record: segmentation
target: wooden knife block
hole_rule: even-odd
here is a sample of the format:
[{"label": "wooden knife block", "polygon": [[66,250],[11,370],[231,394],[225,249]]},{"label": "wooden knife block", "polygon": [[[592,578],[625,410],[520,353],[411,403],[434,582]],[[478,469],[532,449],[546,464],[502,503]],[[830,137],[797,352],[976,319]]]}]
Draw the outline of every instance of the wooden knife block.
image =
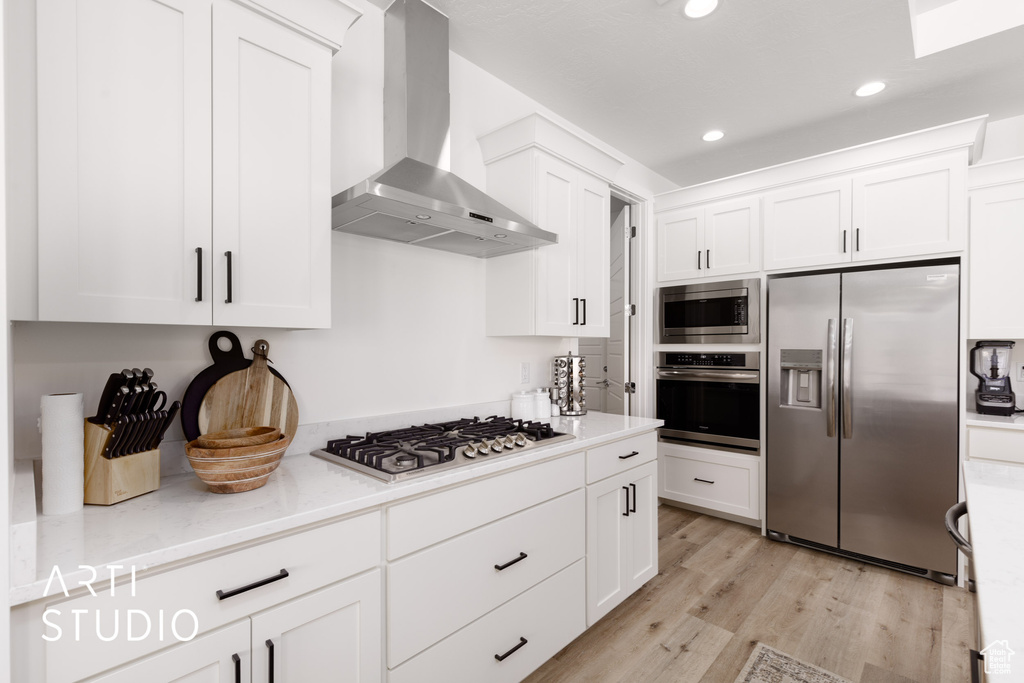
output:
[{"label": "wooden knife block", "polygon": [[112,434],[112,429],[85,420],[84,465],[84,504],[111,505],[158,489],[160,482],[160,450],[156,449],[115,458],[108,459],[102,455]]}]

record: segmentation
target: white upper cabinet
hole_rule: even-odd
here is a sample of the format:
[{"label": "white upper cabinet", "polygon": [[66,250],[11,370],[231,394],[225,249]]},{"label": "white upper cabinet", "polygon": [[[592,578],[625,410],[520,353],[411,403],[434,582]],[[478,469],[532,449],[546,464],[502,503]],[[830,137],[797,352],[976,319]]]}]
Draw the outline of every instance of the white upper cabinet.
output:
[{"label": "white upper cabinet", "polygon": [[853,237],[852,252],[854,261],[911,256],[958,251],[965,248],[967,229],[966,193],[966,154],[961,151],[924,160],[891,165],[874,171],[854,175],[852,179],[852,219]]},{"label": "white upper cabinet", "polygon": [[1024,158],[971,168],[970,212],[968,337],[974,339],[1024,339],[1024,307],[1008,304],[1010,293],[1016,292],[1019,286],[1020,254],[1024,253]]},{"label": "white upper cabinet", "polygon": [[852,184],[849,178],[838,178],[825,181],[790,187],[766,194],[764,201],[764,270],[840,263],[850,261],[851,193]]},{"label": "white upper cabinet", "polygon": [[[278,23],[272,11],[253,11],[227,0],[38,0],[39,219],[39,318],[71,321],[324,327],[330,325],[330,61],[336,44],[291,24]],[[345,30],[359,13],[339,3],[317,7]],[[231,251],[231,293],[228,297],[228,256]],[[314,16],[295,6],[300,17]]]},{"label": "white upper cabinet", "polygon": [[657,218],[657,268],[659,282],[710,276],[719,276],[758,271],[760,267],[760,197],[749,197],[692,207],[685,207],[660,213]]},{"label": "white upper cabinet", "polygon": [[545,118],[533,114],[480,138],[488,175],[488,193],[514,211],[548,231],[558,234],[558,243],[515,254],[490,258],[486,261],[487,334],[493,336],[522,335],[608,337],[610,329],[610,189],[607,179],[622,163]]}]

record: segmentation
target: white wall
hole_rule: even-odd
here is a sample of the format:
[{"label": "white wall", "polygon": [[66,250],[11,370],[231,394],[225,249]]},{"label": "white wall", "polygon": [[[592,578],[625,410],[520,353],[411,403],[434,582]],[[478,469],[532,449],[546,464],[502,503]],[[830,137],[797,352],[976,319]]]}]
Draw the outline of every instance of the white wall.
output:
[{"label": "white wall", "polygon": [[[546,384],[551,356],[575,349],[575,340],[555,338],[489,338],[484,335],[484,260],[338,233],[333,233],[332,329],[315,331],[234,328],[247,350],[258,337],[269,340],[274,367],[286,377],[297,395],[301,423],[305,423],[501,400],[520,387],[520,362],[531,363],[531,387]],[[17,457],[38,457],[40,445],[36,422],[41,394],[63,391],[84,391],[87,410],[93,411],[106,376],[125,367],[152,367],[157,382],[172,396],[181,396],[190,380],[210,362],[206,340],[217,327],[196,327],[20,322],[13,329],[14,439]],[[350,30],[333,66],[334,97],[332,187],[340,192],[381,168],[382,159],[383,12],[363,0],[350,0],[365,14]],[[9,280],[12,288],[12,318],[35,318],[35,212],[34,0],[7,0],[13,3],[10,50],[20,65],[9,93],[8,191],[18,196],[8,211]],[[453,53],[451,60],[452,170],[474,184],[485,188],[485,174],[476,137],[535,110],[568,124],[538,104]],[[629,159],[614,182],[644,197],[673,188],[671,183]],[[573,131],[625,160],[625,156],[569,124]],[[176,426],[168,438],[181,438]]]}]

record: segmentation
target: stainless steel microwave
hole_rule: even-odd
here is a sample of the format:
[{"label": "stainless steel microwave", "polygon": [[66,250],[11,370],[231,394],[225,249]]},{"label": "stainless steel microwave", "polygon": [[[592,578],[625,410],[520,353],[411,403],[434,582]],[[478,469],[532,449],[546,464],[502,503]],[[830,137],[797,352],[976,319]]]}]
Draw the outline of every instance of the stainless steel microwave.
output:
[{"label": "stainless steel microwave", "polygon": [[748,343],[755,344],[760,342],[760,279],[746,279],[733,281],[695,284],[660,288],[659,296],[660,343]]}]

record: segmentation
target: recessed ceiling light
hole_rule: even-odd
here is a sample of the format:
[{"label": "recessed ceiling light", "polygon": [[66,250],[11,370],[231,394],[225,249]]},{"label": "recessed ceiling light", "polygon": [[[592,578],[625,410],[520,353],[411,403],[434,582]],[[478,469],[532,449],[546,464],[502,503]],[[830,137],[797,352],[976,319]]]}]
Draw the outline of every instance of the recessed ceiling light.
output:
[{"label": "recessed ceiling light", "polygon": [[431,216],[426,214],[420,214],[416,215],[416,218],[422,220],[427,220],[431,218]]},{"label": "recessed ceiling light", "polygon": [[706,16],[713,12],[718,6],[719,0],[688,0],[683,10],[686,16],[692,18],[701,18]]},{"label": "recessed ceiling light", "polygon": [[886,85],[883,81],[872,81],[861,86],[855,91],[855,95],[859,97],[867,97],[878,93],[885,89]]},{"label": "recessed ceiling light", "polygon": [[712,130],[705,133],[702,137],[703,140],[709,142],[718,141],[724,137],[724,133],[719,130]]},{"label": "recessed ceiling light", "polygon": [[503,239],[507,237],[507,234],[501,233],[499,233],[494,235],[494,237],[498,239]]}]

